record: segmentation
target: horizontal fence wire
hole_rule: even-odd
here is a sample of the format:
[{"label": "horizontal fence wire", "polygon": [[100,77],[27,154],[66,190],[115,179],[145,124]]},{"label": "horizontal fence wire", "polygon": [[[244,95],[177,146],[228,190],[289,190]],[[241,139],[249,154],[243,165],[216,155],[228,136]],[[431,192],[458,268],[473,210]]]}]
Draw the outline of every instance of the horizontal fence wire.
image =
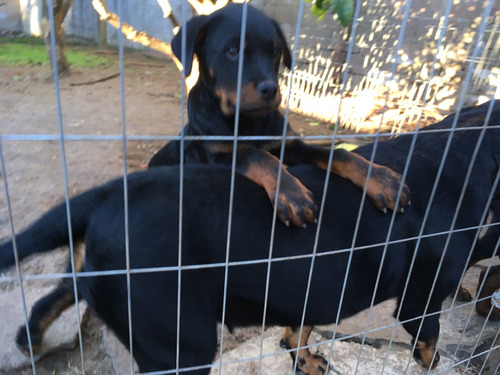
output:
[{"label": "horizontal fence wire", "polygon": [[[185,140],[204,141],[208,140],[213,141],[217,140],[222,141],[232,141],[281,140],[283,136],[267,135],[257,136],[243,135],[233,136],[211,135],[125,135],[125,141],[151,141],[155,140],[168,141],[177,140],[175,141]],[[65,141],[123,141],[123,135],[67,135],[61,136],[54,134],[49,135],[21,134],[5,134],[0,136],[0,140],[5,141],[57,141],[61,140]],[[395,132],[381,132],[377,134],[336,134],[334,138],[332,135],[286,135],[286,140],[302,140],[311,141],[357,139],[355,138],[366,139],[388,137],[394,137],[411,136],[419,133],[419,130],[412,130],[401,133]],[[455,128],[455,132],[474,130],[479,130],[483,127],[477,126],[472,126],[465,128]],[[426,134],[431,133],[449,133],[449,129],[426,129]],[[500,126],[500,125],[490,125],[491,129]]]},{"label": "horizontal fence wire", "polygon": [[[479,148],[493,107],[492,103],[483,126],[457,128],[458,114],[454,118],[451,128],[426,130],[426,133],[447,134],[448,138],[421,226],[416,236],[395,240],[390,239],[397,211],[392,212],[385,242],[359,246],[356,237],[361,221],[368,183],[363,187],[363,197],[358,211],[356,227],[351,246],[337,250],[317,252],[321,224],[325,213],[326,192],[330,182],[326,173],[319,211],[317,229],[312,252],[302,255],[279,257],[273,256],[278,200],[286,140],[327,141],[329,145],[328,170],[332,163],[336,142],[354,138],[370,138],[374,143],[367,175],[370,179],[379,141],[385,137],[413,137],[406,160],[403,175],[405,181],[420,129],[420,120],[431,97],[431,85],[421,86],[418,95],[421,106],[416,114],[416,129],[402,132],[401,127],[383,132],[384,111],[375,134],[338,134],[339,117],[346,88],[344,84],[340,85],[336,121],[330,135],[286,135],[294,83],[298,86],[302,72],[296,69],[296,64],[305,0],[300,1],[298,12],[291,70],[288,76],[284,129],[282,136],[240,136],[238,132],[244,53],[239,54],[234,136],[212,136],[164,135],[133,135],[128,133],[125,113],[127,105],[125,100],[124,43],[122,34],[118,32],[122,134],[97,135],[93,134],[65,134],[55,52],[55,38],[52,0],[47,0],[50,11],[52,58],[57,118],[59,134],[0,134],[0,164],[11,234],[14,239],[16,274],[12,276],[0,276],[0,283],[18,283],[24,319],[28,332],[32,372],[36,375],[36,365],[27,323],[29,314],[26,305],[24,283],[31,280],[72,279],[76,305],[76,316],[79,321],[77,279],[116,275],[125,275],[127,280],[127,304],[129,339],[129,372],[134,373],[133,325],[131,287],[131,275],[160,272],[174,272],[178,274],[177,297],[176,368],[154,374],[180,374],[195,369],[218,368],[218,373],[222,375],[224,366],[258,360],[257,373],[262,375],[262,360],[283,353],[295,353],[294,370],[298,367],[298,354],[300,349],[314,349],[325,345],[329,345],[328,364],[333,356],[334,344],[361,336],[361,342],[354,374],[358,374],[368,335],[388,328],[392,330],[381,373],[388,367],[388,356],[394,343],[396,328],[412,321],[420,321],[420,331],[424,317],[446,314],[438,342],[442,339],[456,306],[458,290],[452,297],[451,306],[429,313],[430,295],[422,316],[373,328],[369,328],[375,304],[375,296],[383,269],[386,252],[391,245],[416,242],[415,250],[402,297],[404,301],[415,261],[423,240],[446,235],[446,241],[433,282],[430,294],[434,291],[452,236],[458,233],[470,231],[476,233],[470,254],[484,229],[499,227],[500,223],[487,223],[488,210],[500,181],[500,172],[496,174],[494,185],[479,224],[465,228],[456,228],[456,222]],[[228,274],[230,267],[259,264],[267,266],[265,295],[260,337],[260,355],[239,360],[224,360],[224,331],[220,331],[219,359],[209,365],[186,368],[180,366],[181,301],[182,271],[219,268],[224,269],[224,289],[221,320],[224,327],[227,306]],[[71,272],[38,274],[21,273],[15,238],[16,231],[11,205],[3,144],[12,141],[59,141],[69,234]],[[126,251],[126,268],[103,271],[78,271],[75,267],[74,251],[70,218],[69,190],[65,143],[74,141],[115,141],[122,142]],[[127,141],[181,141],[181,174],[179,192],[178,265],[165,267],[134,268],[130,266],[129,239],[127,165]],[[267,326],[266,318],[271,271],[274,264],[287,261],[305,259],[311,261],[300,326],[299,343],[306,320],[308,298],[316,262],[323,257],[348,253],[349,259],[345,275],[338,275],[344,279],[338,310],[331,313],[335,325],[331,337],[320,342],[264,354],[264,331]],[[183,229],[183,203],[186,198],[183,187],[184,142],[191,141],[232,141],[233,145],[225,261],[217,263],[182,265]],[[231,235],[236,168],[237,142],[252,140],[275,140],[281,142],[276,196],[267,258],[243,261],[230,261]],[[481,132],[476,144],[453,218],[448,230],[432,233],[423,233],[429,216],[454,134],[466,130],[477,130]],[[357,252],[383,246],[383,252],[366,322],[359,332],[341,336],[337,331],[352,259]],[[475,72],[491,63],[481,49],[484,45],[482,37],[495,1],[489,0],[486,4],[466,75],[457,103],[457,114],[463,109],[470,81],[479,79]],[[458,365],[468,369],[472,360],[499,350],[500,344],[495,345],[500,329],[488,350],[475,352],[487,324],[487,319],[482,327],[473,350],[468,358],[454,361],[445,369],[435,372],[429,369],[426,374],[447,374]],[[390,72],[385,84],[396,79],[397,66],[400,62],[397,57],[403,41],[412,3],[407,0]],[[359,20],[361,1],[355,1],[354,14],[343,82],[347,81]],[[449,22],[452,0],[446,2],[445,14],[436,41],[438,51],[443,42]],[[82,340],[82,330],[79,324],[78,335],[82,374],[93,371],[85,368],[85,353]],[[240,39],[240,50],[244,50],[246,30],[246,3],[244,3]],[[181,98],[181,130],[184,125],[185,77],[183,70]],[[187,26],[187,1],[182,2],[182,28]],[[186,60],[186,35],[182,33],[182,61]],[[461,303],[460,307],[473,306],[489,297]],[[430,67],[429,82],[434,77],[437,55]],[[495,40],[492,33],[487,41],[487,47],[499,42],[500,37]],[[465,332],[465,328],[458,339],[455,359]],[[388,109],[389,91],[385,92],[384,110]],[[408,373],[412,359],[410,353],[404,373]],[[118,1],[117,10],[121,25],[121,1]],[[473,311],[471,307],[465,326],[469,324]],[[492,257],[486,267],[490,270],[494,262]],[[498,16],[492,28],[498,30]],[[498,255],[499,239],[493,257]],[[403,189],[401,184],[398,193],[398,201]],[[500,123],[487,128],[500,128]],[[464,268],[461,274],[463,278],[468,268]],[[416,341],[410,351],[416,350]],[[396,318],[401,312],[401,302]]]},{"label": "horizontal fence wire", "polygon": [[[417,236],[366,245],[346,248],[337,250],[323,251],[314,255],[314,257],[324,257],[346,253],[360,251],[374,248],[386,245],[393,245],[408,242],[412,242],[419,239],[429,239],[433,237],[438,237],[455,233],[459,233],[469,231],[480,231],[485,229],[499,227],[500,223],[485,224],[481,225],[439,232]],[[132,268],[129,272],[133,274],[138,274],[156,272],[172,272],[202,269],[207,269],[224,267],[226,263],[215,263],[175,266],[140,268]],[[113,269],[115,270],[97,271],[83,271],[75,273],[78,278],[119,275],[124,275],[128,272],[127,269]],[[71,278],[73,273],[47,273],[45,274],[23,274],[23,280],[43,280],[67,278]],[[264,264],[268,262],[268,258],[240,261],[229,261],[227,265],[235,267],[249,265]],[[281,257],[273,257],[270,261],[274,263],[295,260],[308,259],[313,257],[313,253],[300,255]],[[0,282],[14,282],[18,279],[14,276],[0,276]]]}]

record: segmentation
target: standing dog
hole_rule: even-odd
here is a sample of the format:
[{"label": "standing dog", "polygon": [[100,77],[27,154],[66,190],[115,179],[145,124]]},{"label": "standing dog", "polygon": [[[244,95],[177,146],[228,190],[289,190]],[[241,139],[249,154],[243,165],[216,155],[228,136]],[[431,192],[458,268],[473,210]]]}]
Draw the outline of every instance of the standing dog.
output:
[{"label": "standing dog", "polygon": [[[128,348],[131,337],[134,356],[142,372],[175,369],[177,364],[187,368],[210,364],[217,349],[216,325],[221,316],[226,289],[226,322],[229,327],[260,324],[263,319],[272,217],[272,210],[262,189],[247,179],[236,175],[227,279],[225,273],[230,171],[226,168],[186,164],[183,183],[184,195],[190,198],[183,201],[181,286],[178,290],[179,234],[179,167],[156,168],[128,175],[128,245],[130,262],[131,336],[129,330],[126,266],[126,243],[122,180],[116,180],[70,199],[72,233],[75,241],[84,241],[86,252],[82,258],[82,273],[78,278],[79,293]],[[391,227],[391,217],[381,214],[371,203],[364,203],[361,219],[357,227],[361,192],[344,179],[331,174],[321,229],[312,225],[304,229],[276,225],[267,299],[266,323],[270,325],[299,326],[302,318],[311,261],[315,260],[304,321],[309,326],[334,322],[340,308],[340,318],[349,317],[369,307],[373,295],[377,303],[396,296],[403,326],[416,340],[415,358],[426,368],[432,368],[440,358],[435,349],[439,331],[439,313],[443,300],[458,286],[463,269],[475,261],[492,255],[492,247],[480,246],[474,249],[467,263],[476,232],[491,193],[499,200],[500,188],[493,183],[500,166],[500,103],[495,103],[488,127],[483,127],[490,103],[463,110],[453,135],[448,134],[453,115],[419,133],[408,171],[414,203],[403,215],[397,215]],[[31,254],[48,251],[68,243],[66,208],[64,203],[51,210],[16,238],[18,254],[21,259]],[[411,136],[402,136],[379,145],[376,161],[402,173],[410,149]],[[323,193],[325,172],[312,166],[297,166],[289,169],[318,197]],[[13,243],[9,241],[0,246],[0,269],[14,264]],[[427,207],[438,169],[449,137],[451,141],[431,207]],[[480,142],[470,178],[466,177],[477,142]],[[371,155],[372,144],[357,149],[361,156]],[[208,368],[192,368],[189,374],[208,374]],[[305,374],[321,374],[325,368],[305,369]],[[417,238],[426,216],[421,244],[416,248]],[[379,289],[374,288],[380,266]],[[86,275],[86,271],[104,273],[98,276]],[[123,270],[122,274],[105,274],[112,270]],[[384,247],[390,227],[390,242]],[[406,296],[401,297],[407,281]],[[356,248],[352,249],[354,232]],[[442,267],[435,277],[442,258]]]}]

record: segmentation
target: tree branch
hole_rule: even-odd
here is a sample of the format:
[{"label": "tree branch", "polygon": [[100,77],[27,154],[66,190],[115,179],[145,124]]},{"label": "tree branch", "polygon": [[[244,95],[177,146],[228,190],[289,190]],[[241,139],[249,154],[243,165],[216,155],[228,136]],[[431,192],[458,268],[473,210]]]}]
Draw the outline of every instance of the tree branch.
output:
[{"label": "tree branch", "polygon": [[174,27],[174,33],[175,35],[180,27],[180,26],[177,20],[172,11],[172,8],[168,0],[157,0],[157,2],[162,10],[165,18],[168,18],[172,23]]},{"label": "tree branch", "polygon": [[[126,23],[122,22],[121,25],[121,31],[127,39],[136,42],[160,52],[170,57],[175,63],[178,69],[182,70],[182,65],[173,53],[170,45],[160,40],[150,36],[144,32],[139,32]],[[92,4],[94,8],[99,15],[101,21],[105,21],[113,27],[120,30],[120,20],[117,15],[108,11],[100,0],[92,0]]]}]

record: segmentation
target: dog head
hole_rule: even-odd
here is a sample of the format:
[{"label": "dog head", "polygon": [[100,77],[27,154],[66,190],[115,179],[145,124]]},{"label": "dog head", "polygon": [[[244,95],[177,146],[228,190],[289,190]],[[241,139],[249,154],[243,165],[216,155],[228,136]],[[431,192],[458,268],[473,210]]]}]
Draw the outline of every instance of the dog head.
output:
[{"label": "dog head", "polygon": [[[258,116],[264,115],[276,109],[282,100],[278,84],[278,73],[281,60],[287,68],[291,68],[291,54],[282,31],[277,22],[269,18],[261,12],[251,6],[247,6],[247,20],[244,47],[244,51],[240,51],[240,41],[243,5],[239,4],[231,4],[207,16],[199,16],[192,19],[186,24],[186,47],[184,59],[185,73],[187,77],[190,73],[194,55],[198,57],[200,68],[200,82],[210,89],[220,99],[220,108],[226,116],[234,115],[237,99],[238,62],[240,54],[244,53],[240,102],[240,110],[243,114]],[[181,61],[183,29],[172,39],[172,50]]]}]

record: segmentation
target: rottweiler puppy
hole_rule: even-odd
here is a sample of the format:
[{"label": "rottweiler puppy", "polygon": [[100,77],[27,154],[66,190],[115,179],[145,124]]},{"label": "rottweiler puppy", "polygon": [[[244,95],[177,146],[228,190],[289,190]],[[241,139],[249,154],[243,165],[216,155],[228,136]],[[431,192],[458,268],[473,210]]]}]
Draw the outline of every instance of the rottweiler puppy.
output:
[{"label": "rottweiler puppy", "polygon": [[[188,95],[188,121],[182,133],[186,136],[184,143],[184,163],[206,163],[232,167],[233,140],[197,140],[188,137],[223,136],[235,136],[235,114],[238,103],[239,109],[237,136],[255,138],[237,141],[236,171],[264,188],[271,202],[275,203],[280,150],[286,121],[278,110],[281,100],[278,78],[281,60],[288,69],[292,62],[290,51],[279,24],[251,6],[247,6],[247,20],[243,51],[239,51],[243,4],[231,4],[210,15],[194,17],[172,40],[172,50],[180,61],[182,53],[182,37],[185,33],[186,45],[184,66],[186,76],[190,75],[192,63],[195,54],[199,62],[199,79]],[[312,195],[296,177],[282,167],[281,172],[281,183],[277,200],[277,215],[284,223],[304,226],[315,219],[316,208]],[[367,195],[379,210],[401,210],[409,201],[409,190],[404,183],[400,202],[396,202],[401,183],[401,176],[385,166],[374,164],[367,188]],[[334,151],[331,172],[350,180],[363,190],[366,182],[370,163],[363,156],[340,149]],[[324,148],[308,145],[297,139],[288,139],[286,145],[283,162],[288,165],[312,164],[324,169],[328,167],[329,151]],[[172,141],[162,148],[150,161],[149,167],[180,164],[181,151],[180,141]],[[244,58],[241,81],[241,93],[239,99],[237,92],[238,64],[241,53]],[[292,131],[287,127],[288,135],[293,135]],[[257,136],[269,136],[263,139]]]}]

